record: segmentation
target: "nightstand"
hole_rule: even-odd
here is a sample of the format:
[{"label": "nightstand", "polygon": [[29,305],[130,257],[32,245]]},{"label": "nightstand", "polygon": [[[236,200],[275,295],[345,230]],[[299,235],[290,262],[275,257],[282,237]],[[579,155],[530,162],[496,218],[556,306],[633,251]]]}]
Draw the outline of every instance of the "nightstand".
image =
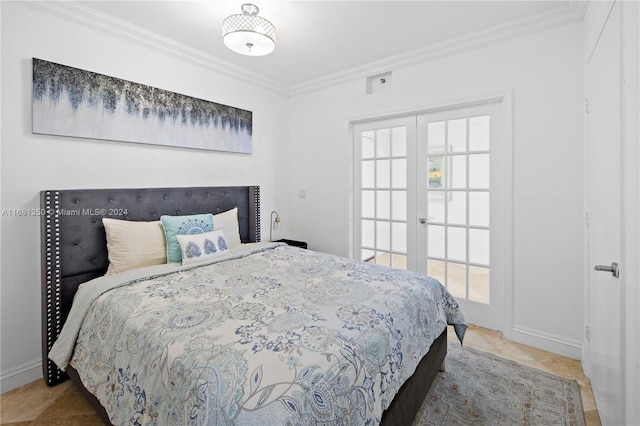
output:
[{"label": "nightstand", "polygon": [[307,249],[308,247],[307,243],[305,242],[292,240],[286,239],[281,239],[273,242],[281,242],[285,243],[290,246],[298,247],[303,249]]}]

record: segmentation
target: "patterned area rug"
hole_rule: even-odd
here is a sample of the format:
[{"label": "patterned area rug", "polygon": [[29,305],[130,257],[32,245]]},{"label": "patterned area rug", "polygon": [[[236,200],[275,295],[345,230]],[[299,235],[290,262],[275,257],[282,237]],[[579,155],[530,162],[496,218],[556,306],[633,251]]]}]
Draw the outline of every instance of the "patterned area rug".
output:
[{"label": "patterned area rug", "polygon": [[585,422],[578,382],[537,370],[500,357],[451,342],[449,342],[446,364],[446,372],[440,372],[416,416],[413,426],[436,425],[569,425],[582,426]]}]

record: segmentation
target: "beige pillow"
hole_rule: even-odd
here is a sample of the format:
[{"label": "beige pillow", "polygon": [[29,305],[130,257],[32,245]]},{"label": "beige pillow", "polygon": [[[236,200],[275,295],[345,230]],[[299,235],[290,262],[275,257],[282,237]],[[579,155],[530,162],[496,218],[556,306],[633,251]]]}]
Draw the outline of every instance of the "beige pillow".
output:
[{"label": "beige pillow", "polygon": [[106,276],[133,269],[166,263],[166,250],[165,235],[160,221],[140,222],[103,218],[103,224],[105,228],[109,262],[110,262]]},{"label": "beige pillow", "polygon": [[223,229],[227,245],[231,249],[237,247],[241,244],[241,240],[239,230],[238,211],[237,207],[225,212],[213,215],[213,226],[214,230]]}]

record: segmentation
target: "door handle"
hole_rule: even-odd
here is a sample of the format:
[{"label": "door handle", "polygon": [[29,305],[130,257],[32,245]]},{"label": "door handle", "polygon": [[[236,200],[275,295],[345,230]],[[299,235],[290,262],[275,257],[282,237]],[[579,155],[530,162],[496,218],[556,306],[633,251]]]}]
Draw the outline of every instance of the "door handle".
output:
[{"label": "door handle", "polygon": [[432,221],[436,218],[434,217],[428,216],[430,217],[426,218],[422,217],[418,219],[419,223],[424,224],[428,222]]},{"label": "door handle", "polygon": [[601,265],[596,265],[594,269],[597,271],[600,271],[611,272],[612,274],[615,278],[619,278],[619,267],[618,263],[612,261],[611,266]]}]

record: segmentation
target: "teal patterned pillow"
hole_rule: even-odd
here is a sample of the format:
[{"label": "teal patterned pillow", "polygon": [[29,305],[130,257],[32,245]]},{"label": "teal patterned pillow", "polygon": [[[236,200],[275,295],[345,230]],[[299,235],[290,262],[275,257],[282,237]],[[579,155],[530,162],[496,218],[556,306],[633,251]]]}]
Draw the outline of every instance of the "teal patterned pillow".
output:
[{"label": "teal patterned pillow", "polygon": [[178,235],[189,235],[200,234],[205,232],[209,232],[213,230],[213,214],[197,214],[199,215],[175,216],[162,215],[160,219],[164,230],[166,242],[167,254],[167,263],[182,261],[181,249],[176,237]]},{"label": "teal patterned pillow", "polygon": [[217,257],[223,256],[229,253],[228,246],[222,229],[194,235],[177,235],[176,238],[180,246],[183,265],[204,262]]}]

